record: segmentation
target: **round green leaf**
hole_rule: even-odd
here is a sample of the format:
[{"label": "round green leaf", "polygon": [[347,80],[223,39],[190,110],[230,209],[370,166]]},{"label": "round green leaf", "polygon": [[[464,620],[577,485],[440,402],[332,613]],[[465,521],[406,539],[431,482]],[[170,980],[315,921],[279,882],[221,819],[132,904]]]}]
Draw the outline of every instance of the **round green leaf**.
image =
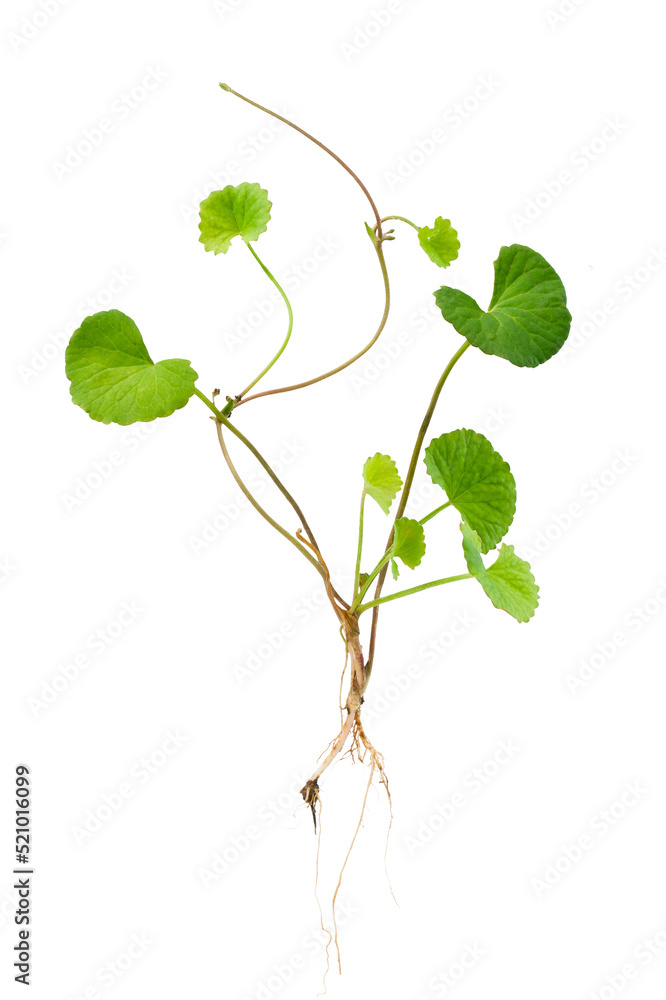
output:
[{"label": "round green leaf", "polygon": [[[405,517],[396,520],[394,527],[395,531],[392,552],[393,558],[399,558],[409,567],[413,569],[420,564],[426,550],[423,526],[418,521]],[[397,578],[396,573],[392,566],[392,574]]]},{"label": "round green leaf", "polygon": [[485,592],[495,607],[508,613],[519,622],[527,622],[532,618],[538,605],[538,596],[539,590],[528,563],[517,556],[512,545],[504,545],[500,548],[497,560],[487,570],[481,557],[481,541],[478,535],[464,520],[460,525],[463,536],[463,549],[469,572],[480,582]]},{"label": "round green leaf", "polygon": [[226,253],[234,237],[239,236],[247,243],[257,240],[260,235],[266,231],[272,205],[265,190],[257,183],[244,182],[237,186],[230,185],[219,191],[212,192],[200,205],[200,240],[207,251]]},{"label": "round green leaf", "polygon": [[501,249],[498,258],[494,263],[495,277],[493,296],[487,312],[483,311],[474,299],[459,290],[444,286],[434,293],[436,301],[445,319],[472,344],[487,354],[500,356],[520,367],[537,367],[560,350],[570,332],[571,316],[566,306],[566,291],[557,273],[541,255],[527,247],[515,244]]},{"label": "round green leaf", "polygon": [[366,461],[363,469],[364,487],[365,492],[375,500],[384,512],[388,514],[392,503],[402,485],[402,481],[398,473],[395,462],[387,455],[377,453]]},{"label": "round green leaf", "polygon": [[72,336],[65,353],[66,373],[71,383],[70,390],[73,402],[80,406],[96,421],[126,425],[138,421],[145,422],[169,415],[186,404],[193,393],[198,375],[186,360],[174,359],[153,363],[134,321],[117,309],[88,316]]},{"label": "round green leaf", "polygon": [[448,267],[452,261],[457,258],[460,247],[457,231],[451,227],[450,220],[439,217],[435,220],[434,228],[422,227],[417,230],[420,245],[434,263],[441,267]]},{"label": "round green leaf", "polygon": [[440,436],[432,441],[425,451],[426,468],[433,482],[444,489],[450,502],[480,537],[484,553],[497,546],[513,521],[516,507],[516,486],[510,468],[484,435],[472,430],[460,429]]}]

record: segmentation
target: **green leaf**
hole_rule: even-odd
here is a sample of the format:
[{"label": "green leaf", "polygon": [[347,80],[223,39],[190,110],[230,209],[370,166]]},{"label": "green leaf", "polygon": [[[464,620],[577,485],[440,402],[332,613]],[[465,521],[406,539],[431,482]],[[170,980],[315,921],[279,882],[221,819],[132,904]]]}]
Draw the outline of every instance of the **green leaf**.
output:
[{"label": "green leaf", "polygon": [[571,316],[566,306],[566,292],[558,275],[542,256],[529,248],[515,244],[509,247],[502,247],[494,264],[495,276],[493,296],[487,312],[483,311],[474,299],[459,290],[444,286],[433,294],[444,317],[467,340],[486,354],[500,356],[520,367],[537,367],[560,350],[570,332]]},{"label": "green leaf", "polygon": [[460,247],[457,231],[451,227],[450,220],[439,217],[435,221],[434,228],[424,227],[418,229],[418,237],[420,245],[434,263],[441,267],[448,267],[452,261],[457,258]]},{"label": "green leaf", "polygon": [[366,493],[376,501],[384,512],[388,514],[392,503],[401,487],[402,482],[394,462],[389,456],[377,453],[367,460],[363,469],[363,475]]},{"label": "green leaf", "polygon": [[390,562],[392,577],[395,582],[399,578],[400,572],[397,564],[395,559],[391,559]]},{"label": "green leaf", "polygon": [[514,545],[504,545],[500,548],[497,560],[487,570],[481,557],[481,541],[478,535],[464,520],[461,525],[463,537],[463,549],[469,571],[481,584],[485,592],[495,607],[508,613],[519,622],[527,622],[532,618],[538,605],[538,588],[528,563],[514,554]]},{"label": "green leaf", "polygon": [[233,238],[240,235],[246,243],[257,240],[260,235],[265,232],[270,218],[271,203],[266,190],[262,189],[258,183],[244,182],[237,186],[229,185],[219,191],[212,192],[200,205],[200,240],[207,251],[226,253]]},{"label": "green leaf", "polygon": [[186,404],[193,393],[197,374],[186,360],[174,359],[153,363],[134,321],[117,309],[97,313],[86,318],[72,336],[65,353],[66,373],[71,383],[70,390],[73,402],[80,406],[95,420],[124,425],[139,421],[149,421],[169,415]]},{"label": "green leaf", "polygon": [[392,552],[393,558],[399,558],[409,567],[413,569],[419,565],[425,553],[426,549],[423,526],[417,521],[406,517],[402,517],[395,521],[395,532]]},{"label": "green leaf", "polygon": [[472,430],[460,429],[440,436],[432,441],[425,451],[426,468],[433,482],[444,489],[449,500],[467,522],[480,536],[484,553],[497,546],[513,521],[516,505],[516,492],[515,481],[509,467],[484,435]]}]

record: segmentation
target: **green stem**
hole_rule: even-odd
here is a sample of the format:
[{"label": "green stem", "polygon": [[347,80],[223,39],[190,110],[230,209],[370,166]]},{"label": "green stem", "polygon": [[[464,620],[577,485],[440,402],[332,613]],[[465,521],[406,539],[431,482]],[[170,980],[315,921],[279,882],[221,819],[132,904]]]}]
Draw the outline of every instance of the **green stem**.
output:
[{"label": "green stem", "polygon": [[209,399],[195,386],[194,389],[194,394],[203,401],[206,405],[214,414],[217,419],[221,419],[222,415],[221,413],[211,400]]},{"label": "green stem", "polygon": [[392,220],[396,220],[401,221],[407,224],[413,228],[418,231],[419,227],[414,223],[410,220],[402,216],[396,215],[390,215],[392,216],[383,217],[381,220],[382,223]]},{"label": "green stem", "polygon": [[354,598],[352,606],[350,610],[353,612],[357,609],[371,584],[377,575],[390,560],[392,550],[385,553],[368,577],[357,597]]},{"label": "green stem", "polygon": [[[394,521],[402,516],[406,507],[422,445],[442,390],[454,366],[471,345],[466,339],[463,344],[450,360],[436,386],[418,433],[396,515]],[[385,566],[380,573],[375,593],[375,600],[371,603],[374,608],[368,651],[368,658],[366,664],[366,677],[371,672],[376,644],[376,636],[378,620],[378,605],[387,570]],[[385,550],[389,551],[393,542],[394,530],[392,528]]]},{"label": "green stem", "polygon": [[432,518],[445,509],[451,506],[451,501],[448,501],[439,507],[432,511],[427,515],[418,522],[423,525]]},{"label": "green stem", "polygon": [[[252,454],[264,469],[279,490],[295,511],[314,549],[320,554],[319,546],[304,514],[295,499],[287,489],[259,451],[226,417],[223,411],[219,411],[211,401],[195,387],[194,392],[213,412],[218,420],[239,439]],[[333,595],[344,608],[349,609],[349,603],[332,588]]]},{"label": "green stem", "polygon": [[289,300],[285,292],[274,276],[261,260],[251,245],[247,243],[247,247],[264,272],[275,286],[284,300],[288,313],[288,327],[285,339],[278,351],[272,359],[254,380],[236,397],[238,401],[248,393],[263,377],[275,364],[285,349],[290,339],[293,327],[293,311]]},{"label": "green stem", "polygon": [[364,506],[366,494],[365,488],[362,493],[360,507],[359,521],[358,542],[354,581],[352,598],[353,602],[356,598],[359,587],[363,540],[364,520]]},{"label": "green stem", "polygon": [[370,608],[375,608],[379,605],[393,600],[407,596],[441,585],[454,582],[461,580],[473,578],[473,574],[467,573],[440,579],[395,593],[384,597],[378,597],[367,603],[357,607],[356,612],[359,616],[366,610]]},{"label": "green stem", "polygon": [[[273,528],[294,545],[317,570],[326,580],[326,572],[316,558],[295,537],[272,518],[256,500],[239,475],[230,457],[222,432],[222,423],[219,419],[215,422],[218,438],[225,460],[234,479],[239,487],[250,503],[255,509]],[[225,426],[232,427],[225,417],[223,421]]]}]

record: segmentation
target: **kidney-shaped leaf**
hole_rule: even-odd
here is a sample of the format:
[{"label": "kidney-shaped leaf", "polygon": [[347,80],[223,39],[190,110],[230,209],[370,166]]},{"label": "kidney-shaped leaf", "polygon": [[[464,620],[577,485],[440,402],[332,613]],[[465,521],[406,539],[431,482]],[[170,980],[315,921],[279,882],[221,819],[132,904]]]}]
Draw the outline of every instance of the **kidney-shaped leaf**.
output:
[{"label": "kidney-shaped leaf", "polygon": [[[413,569],[419,565],[425,553],[426,549],[423,526],[418,521],[405,517],[396,520],[394,528],[395,532],[392,550],[392,556],[399,559],[409,567]],[[395,579],[396,573],[392,570]]]},{"label": "kidney-shaped leaf", "polygon": [[425,450],[425,464],[432,481],[444,489],[450,502],[481,538],[483,553],[497,546],[513,521],[516,505],[516,492],[515,481],[509,467],[484,435],[472,430],[461,429],[436,437]]},{"label": "kidney-shaped leaf", "polygon": [[501,249],[498,258],[494,263],[495,277],[493,296],[487,311],[482,310],[473,298],[459,290],[444,286],[434,293],[436,301],[445,319],[472,344],[487,354],[500,356],[518,366],[535,367],[546,361],[561,349],[569,333],[571,317],[566,305],[566,291],[557,273],[541,255],[527,247],[515,244]]},{"label": "kidney-shaped leaf", "polygon": [[528,563],[515,555],[513,545],[502,545],[496,561],[489,567],[485,568],[481,555],[481,541],[478,535],[464,520],[461,525],[463,537],[463,549],[469,572],[480,582],[485,592],[495,607],[508,613],[519,622],[527,622],[532,618],[538,605],[538,588]]},{"label": "kidney-shaped leaf", "polygon": [[145,422],[169,415],[186,404],[193,393],[198,375],[186,360],[174,359],[153,363],[134,320],[117,310],[98,312],[86,318],[70,339],[65,355],[66,373],[71,383],[70,390],[73,402],[80,406],[96,421],[125,425],[140,421]]},{"label": "kidney-shaped leaf", "polygon": [[266,231],[272,205],[265,190],[257,183],[244,182],[237,186],[228,185],[224,189],[212,192],[200,205],[200,241],[207,251],[226,253],[234,236],[241,236],[246,243],[257,240],[260,235]]},{"label": "kidney-shaped leaf", "polygon": [[389,456],[377,453],[365,462],[363,470],[364,486],[365,493],[372,497],[386,514],[388,514],[392,503],[402,485],[402,481],[398,473],[395,462]]},{"label": "kidney-shaped leaf", "polygon": [[434,263],[441,267],[448,267],[452,261],[457,258],[460,245],[457,232],[451,225],[450,220],[437,217],[433,228],[427,227],[422,227],[417,230],[420,245]]}]

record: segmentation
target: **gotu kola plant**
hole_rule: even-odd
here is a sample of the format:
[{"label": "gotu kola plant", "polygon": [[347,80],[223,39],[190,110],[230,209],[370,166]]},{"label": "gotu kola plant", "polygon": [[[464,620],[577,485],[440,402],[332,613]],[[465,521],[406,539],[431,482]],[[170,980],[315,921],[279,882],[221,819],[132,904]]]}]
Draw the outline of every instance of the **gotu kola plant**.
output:
[{"label": "gotu kola plant", "polygon": [[[452,370],[471,346],[521,367],[533,368],[547,361],[562,347],[570,328],[565,289],[555,270],[538,252],[518,244],[502,247],[494,264],[494,290],[487,310],[462,291],[444,285],[434,293],[437,307],[462,340],[437,382],[420,425],[403,481],[394,460],[380,452],[368,458],[363,468],[353,588],[346,598],[335,590],[325,557],[299,504],[256,447],[242,432],[242,407],[263,397],[304,389],[341,372],[363,356],[379,338],[389,317],[390,293],[384,244],[395,238],[387,222],[402,222],[416,230],[419,245],[435,265],[446,269],[459,255],[458,235],[448,219],[438,216],[432,227],[417,225],[400,215],[381,215],[365,185],[339,156],[295,124],[221,84],[221,88],[289,125],[334,158],[363,190],[373,214],[366,228],[381,271],[385,295],[382,314],[375,334],[352,358],[305,382],[252,392],[272,369],[289,343],[294,321],[287,294],[253,248],[271,219],[271,202],[260,184],[246,182],[211,193],[200,205],[200,241],[206,251],[225,255],[238,237],[285,301],[287,330],[279,349],[250,383],[219,406],[217,388],[208,396],[197,387],[198,376],[186,359],[153,361],[134,321],[116,309],[88,316],[71,338],[65,356],[72,399],[95,420],[123,425],[167,417],[196,396],[211,412],[219,444],[230,473],[256,512],[287,540],[321,577],[344,643],[351,676],[340,730],[301,791],[312,812],[316,830],[321,776],[349,744],[370,761],[369,786],[376,774],[388,790],[383,761],[362,727],[362,703],[373,672],[380,607],[425,590],[475,578],[495,607],[522,623],[530,621],[538,605],[538,590],[529,565],[503,540],[514,518],[517,489],[509,466],[483,434],[465,428],[449,430],[426,441],[439,397]],[[403,568],[415,569],[425,556],[428,522],[449,507],[460,514],[460,565],[449,575],[384,593],[388,569],[396,582]],[[298,526],[293,533],[282,525],[260,504],[234,465],[227,446],[230,434],[249,450],[293,509]],[[417,466],[422,459],[434,484],[441,489],[441,503],[419,521],[405,514]],[[385,549],[367,562],[363,551],[364,517],[368,498],[391,520]],[[369,618],[367,642],[361,642],[361,626]]]}]

